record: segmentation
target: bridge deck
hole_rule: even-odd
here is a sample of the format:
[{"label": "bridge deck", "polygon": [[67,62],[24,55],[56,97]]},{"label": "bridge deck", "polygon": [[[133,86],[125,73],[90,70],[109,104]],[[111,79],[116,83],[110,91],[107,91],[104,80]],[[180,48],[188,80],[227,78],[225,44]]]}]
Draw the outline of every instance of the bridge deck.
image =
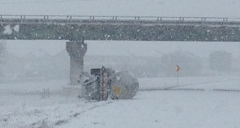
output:
[{"label": "bridge deck", "polygon": [[128,40],[161,41],[240,41],[240,18],[232,18],[210,17],[162,17],[118,16],[78,16],[56,15],[0,15],[0,39],[44,40],[79,40],[83,37],[87,40]]}]

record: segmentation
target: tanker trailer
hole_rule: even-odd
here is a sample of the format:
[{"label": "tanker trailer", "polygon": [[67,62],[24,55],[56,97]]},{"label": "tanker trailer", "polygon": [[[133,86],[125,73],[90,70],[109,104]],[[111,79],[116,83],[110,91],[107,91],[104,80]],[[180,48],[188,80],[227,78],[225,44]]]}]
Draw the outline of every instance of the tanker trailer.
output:
[{"label": "tanker trailer", "polygon": [[113,70],[109,68],[101,67],[103,68],[99,68],[91,69],[91,75],[88,79],[83,82],[83,93],[82,91],[84,97],[89,100],[95,100],[99,101],[106,100],[109,98],[116,99],[130,99],[134,97],[137,93],[139,89],[139,84],[137,79],[134,75],[127,71],[116,72]]}]

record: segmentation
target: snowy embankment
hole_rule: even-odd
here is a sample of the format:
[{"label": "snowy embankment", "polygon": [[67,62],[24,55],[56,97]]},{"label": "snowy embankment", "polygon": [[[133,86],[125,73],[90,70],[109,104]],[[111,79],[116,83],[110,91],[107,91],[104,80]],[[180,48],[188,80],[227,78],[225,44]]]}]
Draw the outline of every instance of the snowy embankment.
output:
[{"label": "snowy embankment", "polygon": [[219,128],[228,128],[239,127],[240,125],[239,121],[237,120],[240,113],[238,110],[239,102],[239,93],[224,93],[198,92],[175,92],[161,91],[159,92],[140,92],[139,95],[132,100],[124,100],[116,101],[106,106],[92,110],[88,112],[83,114],[69,123],[60,127],[63,128],[106,128],[145,128],[147,127],[152,128],[194,128],[210,128],[214,127]]},{"label": "snowy embankment", "polygon": [[[210,128],[214,127],[223,128],[227,128],[240,127],[240,123],[237,119],[240,114],[238,108],[240,101],[239,97],[240,93],[232,91],[230,92],[210,91],[213,89],[240,89],[239,85],[240,81],[239,77],[230,77],[221,76],[217,77],[191,77],[179,78],[179,86],[176,86],[177,82],[177,78],[151,78],[139,79],[141,91],[132,100],[110,100],[102,102],[89,102],[82,99],[78,99],[76,95],[69,90],[66,89],[67,81],[54,81],[30,83],[10,84],[1,84],[0,89],[0,127],[7,128],[53,128],[57,127],[66,128],[101,128],[106,127],[123,128],[144,128],[148,127],[155,128],[163,127],[174,128],[190,128],[194,127],[205,128]],[[182,88],[187,89],[195,88],[207,90],[207,91],[158,90],[152,91],[147,91],[147,89],[154,89],[152,88],[159,89],[180,89]]]}]

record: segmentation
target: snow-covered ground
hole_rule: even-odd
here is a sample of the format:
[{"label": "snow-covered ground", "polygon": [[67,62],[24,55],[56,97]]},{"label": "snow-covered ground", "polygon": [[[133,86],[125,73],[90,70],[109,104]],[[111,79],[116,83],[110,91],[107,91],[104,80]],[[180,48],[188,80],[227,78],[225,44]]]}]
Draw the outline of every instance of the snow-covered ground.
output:
[{"label": "snow-covered ground", "polygon": [[[139,79],[140,85],[140,91],[133,99],[125,100],[111,100],[100,102],[87,101],[83,99],[78,99],[76,92],[80,92],[80,88],[69,88],[67,84],[68,80],[52,81],[30,82],[29,83],[1,84],[0,89],[0,128],[77,128],[147,128],[145,127],[157,128],[161,127],[168,128],[210,128],[214,127],[221,128],[235,128],[240,127],[238,119],[240,115],[239,107],[240,99],[238,98],[240,95],[239,91],[216,91],[216,89],[240,90],[240,80],[239,76],[218,76],[216,77],[180,77],[177,86],[177,78],[143,78]],[[173,89],[171,90],[163,90],[165,89]],[[196,89],[202,89],[200,91]]]}]

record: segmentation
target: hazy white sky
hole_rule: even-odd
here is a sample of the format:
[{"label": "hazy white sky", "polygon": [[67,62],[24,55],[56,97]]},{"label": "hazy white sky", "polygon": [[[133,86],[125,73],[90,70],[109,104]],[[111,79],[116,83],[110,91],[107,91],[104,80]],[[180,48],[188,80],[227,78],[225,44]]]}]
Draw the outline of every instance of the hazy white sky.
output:
[{"label": "hazy white sky", "polygon": [[[165,54],[172,53],[176,51],[183,51],[190,52],[197,55],[201,57],[207,57],[211,52],[219,50],[223,50],[233,54],[233,56],[240,56],[240,42],[177,42],[155,41],[85,41],[88,45],[88,50],[86,55],[115,55],[138,56],[161,56],[161,54]],[[6,41],[8,51],[18,56],[23,56],[33,51],[41,49],[53,55],[54,55],[63,50],[65,50],[65,41],[44,41],[38,40],[40,41]]]},{"label": "hazy white sky", "polygon": [[41,14],[45,15],[47,14],[70,15],[110,15],[117,16],[121,15],[126,16],[132,15],[131,16],[137,15],[144,16],[188,16],[202,17],[206,16],[211,17],[240,17],[240,0],[0,0],[0,13],[3,14]]},{"label": "hazy white sky", "polygon": [[29,53],[37,50],[41,50],[45,51],[50,54],[54,55],[58,53],[63,50],[64,50],[65,46],[65,42],[63,41],[56,41],[48,40],[50,41],[44,40],[45,41],[39,40],[34,40],[29,41],[23,40],[17,40],[11,41],[13,40],[7,40],[9,41],[5,41],[8,52],[12,53],[18,56],[23,56]]}]

